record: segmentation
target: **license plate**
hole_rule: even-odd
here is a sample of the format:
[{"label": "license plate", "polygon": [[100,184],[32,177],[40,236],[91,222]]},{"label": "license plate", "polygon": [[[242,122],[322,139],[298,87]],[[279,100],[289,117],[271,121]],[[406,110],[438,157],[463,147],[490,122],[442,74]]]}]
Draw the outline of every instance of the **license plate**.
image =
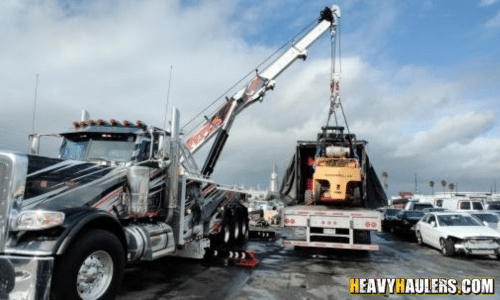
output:
[{"label": "license plate", "polygon": [[328,228],[324,228],[323,231],[324,234],[332,234],[332,235],[336,233],[335,230],[335,229]]}]

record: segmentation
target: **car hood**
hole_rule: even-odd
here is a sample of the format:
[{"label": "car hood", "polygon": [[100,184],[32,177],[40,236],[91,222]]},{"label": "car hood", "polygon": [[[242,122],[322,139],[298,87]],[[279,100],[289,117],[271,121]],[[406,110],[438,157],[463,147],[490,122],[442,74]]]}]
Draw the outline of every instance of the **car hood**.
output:
[{"label": "car hood", "polygon": [[443,233],[448,236],[452,236],[463,239],[470,237],[493,237],[500,238],[500,233],[497,231],[487,226],[451,226],[449,227],[441,227],[440,230]]}]

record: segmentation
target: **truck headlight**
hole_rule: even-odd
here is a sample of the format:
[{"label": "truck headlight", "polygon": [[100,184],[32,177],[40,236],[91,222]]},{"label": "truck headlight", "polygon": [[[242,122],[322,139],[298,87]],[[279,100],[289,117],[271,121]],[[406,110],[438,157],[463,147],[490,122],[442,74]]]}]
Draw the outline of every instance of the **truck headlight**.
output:
[{"label": "truck headlight", "polygon": [[23,211],[13,218],[11,224],[11,231],[40,230],[45,229],[53,227],[60,225],[64,222],[65,215],[61,212],[47,211],[37,210],[27,211]]}]

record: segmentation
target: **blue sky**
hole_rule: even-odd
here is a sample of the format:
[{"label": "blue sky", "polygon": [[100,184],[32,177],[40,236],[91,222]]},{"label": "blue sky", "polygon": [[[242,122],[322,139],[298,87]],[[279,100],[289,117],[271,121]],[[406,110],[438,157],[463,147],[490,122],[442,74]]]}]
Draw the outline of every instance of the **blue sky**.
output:
[{"label": "blue sky", "polygon": [[[80,116],[80,109],[87,108],[94,118],[142,119],[153,125],[163,125],[170,66],[173,70],[170,103],[181,109],[181,120],[187,121],[317,17],[324,7],[338,4],[342,10],[341,25],[342,80],[341,95],[351,130],[369,143],[372,162],[378,172],[387,171],[389,175],[389,195],[404,190],[414,190],[414,176],[418,174],[420,192],[430,193],[428,182],[445,180],[456,183],[462,191],[489,191],[497,179],[500,191],[500,126],[499,122],[500,64],[500,0],[460,1],[264,1],[86,1],[66,0],[24,1],[0,1],[0,81],[3,86],[0,90],[0,149],[25,152],[27,136],[31,130],[35,74],[40,74],[35,127],[37,132],[59,132]],[[311,47],[306,62],[298,61],[276,80],[276,88],[268,94],[263,102],[255,104],[237,118],[213,178],[222,183],[268,186],[273,162],[277,161],[280,173],[293,152],[296,139],[313,139],[327,117],[330,56],[329,38],[325,35]],[[202,152],[198,157],[200,166],[204,158]]]}]

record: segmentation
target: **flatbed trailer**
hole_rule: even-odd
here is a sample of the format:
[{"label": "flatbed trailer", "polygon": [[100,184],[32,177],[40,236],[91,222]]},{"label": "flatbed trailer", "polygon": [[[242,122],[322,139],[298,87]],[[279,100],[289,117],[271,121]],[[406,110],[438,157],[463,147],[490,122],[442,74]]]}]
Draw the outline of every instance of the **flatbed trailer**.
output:
[{"label": "flatbed trailer", "polygon": [[371,244],[370,231],[382,231],[381,227],[382,215],[377,211],[366,209],[334,209],[324,206],[310,206],[300,205],[286,208],[282,211],[282,229],[281,234],[286,237],[284,245],[307,247],[368,250],[379,250],[379,246],[375,244]]}]

